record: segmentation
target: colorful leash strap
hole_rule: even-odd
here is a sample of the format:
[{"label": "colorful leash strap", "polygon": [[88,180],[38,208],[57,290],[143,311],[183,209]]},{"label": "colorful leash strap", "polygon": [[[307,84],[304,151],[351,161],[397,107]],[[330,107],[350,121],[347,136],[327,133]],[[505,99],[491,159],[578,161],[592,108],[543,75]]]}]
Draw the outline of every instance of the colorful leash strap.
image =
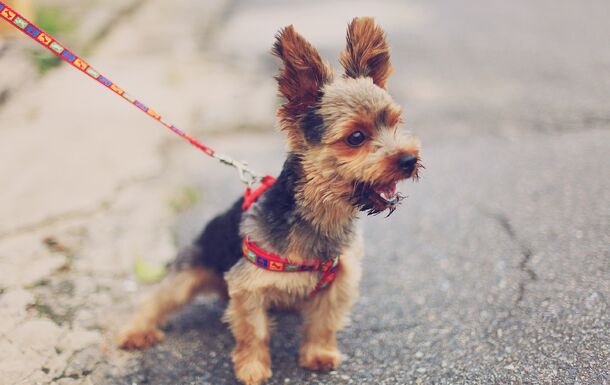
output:
[{"label": "colorful leash strap", "polygon": [[[318,271],[324,273],[315,287],[308,295],[310,298],[314,296],[334,281],[337,275],[337,270],[340,263],[340,255],[326,261],[319,259],[312,262],[295,263],[265,250],[260,247],[245,237],[243,243],[243,254],[246,260],[258,267],[267,270],[275,272],[314,272]],[[253,192],[249,187],[246,191],[242,208],[243,211],[247,211],[251,206],[276,180],[272,177],[267,176],[263,179],[261,185]]]},{"label": "colorful leash strap", "polygon": [[93,79],[103,86],[109,89],[140,110],[186,140],[209,156],[216,159],[222,163],[236,168],[239,174],[240,179],[249,186],[260,181],[264,178],[248,168],[246,163],[237,161],[225,155],[218,153],[211,148],[205,145],[167,121],[164,117],[127,93],[119,86],[104,76],[98,71],[92,67],[84,60],[69,50],[55,39],[36,25],[28,20],[16,11],[0,0],[0,17],[63,60]]}]

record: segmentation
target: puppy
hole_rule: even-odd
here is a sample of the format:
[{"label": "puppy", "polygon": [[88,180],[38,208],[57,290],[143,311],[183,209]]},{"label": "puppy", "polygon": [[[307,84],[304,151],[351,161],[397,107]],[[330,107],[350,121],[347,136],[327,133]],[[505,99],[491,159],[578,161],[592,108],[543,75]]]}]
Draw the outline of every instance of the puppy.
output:
[{"label": "puppy", "polygon": [[401,131],[401,110],[386,91],[387,80],[392,70],[385,35],[372,18],[356,18],[348,25],[347,46],[340,59],[344,72],[336,77],[314,48],[290,26],[279,31],[272,52],[284,62],[277,78],[280,93],[286,100],[277,113],[281,129],[287,133],[289,152],[277,181],[267,178],[258,192],[261,197],[253,202],[252,196],[240,199],[228,211],[210,221],[192,247],[180,253],[173,265],[173,271],[153,296],[145,303],[119,338],[119,346],[128,349],[145,348],[162,340],[163,334],[158,328],[166,315],[187,303],[197,293],[214,291],[226,296],[229,300],[224,319],[229,323],[236,341],[232,356],[236,376],[244,384],[257,385],[272,375],[269,347],[270,321],[267,312],[270,308],[289,308],[301,311],[304,319],[304,333],[299,362],[301,366],[313,370],[326,371],[339,367],[341,354],[337,347],[336,334],[346,323],[349,311],[356,298],[361,272],[362,242],[355,221],[360,211],[375,214],[388,210],[391,214],[403,198],[396,190],[396,182],[410,178],[416,179],[421,166],[418,139]]}]

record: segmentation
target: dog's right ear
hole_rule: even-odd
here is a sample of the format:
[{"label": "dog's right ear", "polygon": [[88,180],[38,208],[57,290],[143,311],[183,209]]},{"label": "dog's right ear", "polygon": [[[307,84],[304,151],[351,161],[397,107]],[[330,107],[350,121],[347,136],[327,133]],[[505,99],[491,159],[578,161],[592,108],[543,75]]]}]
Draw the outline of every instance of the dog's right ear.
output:
[{"label": "dog's right ear", "polygon": [[281,117],[295,121],[306,114],[309,108],[317,102],[322,96],[321,89],[323,85],[331,80],[332,74],[330,67],[323,61],[315,48],[294,30],[294,26],[290,25],[279,31],[276,37],[276,41],[272,50],[273,54],[282,59],[284,66],[276,77],[279,87],[279,92],[287,99],[287,103],[283,104],[280,111]]}]

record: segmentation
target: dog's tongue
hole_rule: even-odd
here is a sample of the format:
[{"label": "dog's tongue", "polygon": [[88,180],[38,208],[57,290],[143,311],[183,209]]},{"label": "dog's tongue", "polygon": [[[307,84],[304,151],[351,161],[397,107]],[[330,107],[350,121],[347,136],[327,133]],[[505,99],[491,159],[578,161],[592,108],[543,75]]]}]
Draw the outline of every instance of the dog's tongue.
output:
[{"label": "dog's tongue", "polygon": [[383,198],[388,201],[393,201],[395,198],[397,194],[396,183],[389,183],[391,184],[384,185],[379,187],[375,189],[378,194]]}]

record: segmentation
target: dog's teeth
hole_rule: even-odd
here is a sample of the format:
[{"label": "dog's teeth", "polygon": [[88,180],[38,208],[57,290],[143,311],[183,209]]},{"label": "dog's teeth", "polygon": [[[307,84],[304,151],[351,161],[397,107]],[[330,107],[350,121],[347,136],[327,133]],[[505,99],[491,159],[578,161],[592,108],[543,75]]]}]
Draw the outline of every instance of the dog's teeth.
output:
[{"label": "dog's teeth", "polygon": [[391,201],[395,199],[396,195],[394,192],[386,191],[384,191],[380,193],[380,196],[384,199],[388,201]]}]

